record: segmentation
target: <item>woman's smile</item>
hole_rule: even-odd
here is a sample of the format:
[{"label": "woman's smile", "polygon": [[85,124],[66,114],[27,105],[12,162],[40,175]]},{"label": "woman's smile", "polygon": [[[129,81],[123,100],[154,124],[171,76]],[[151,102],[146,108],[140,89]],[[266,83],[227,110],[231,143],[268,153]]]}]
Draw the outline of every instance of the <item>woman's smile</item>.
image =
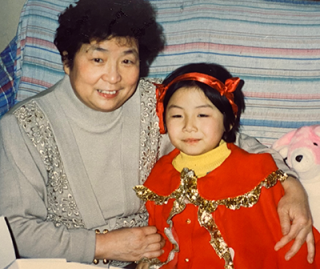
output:
[{"label": "woman's smile", "polygon": [[69,75],[71,84],[77,96],[84,104],[93,109],[98,111],[107,112],[113,111],[121,106],[134,94],[139,78],[139,54],[138,45],[133,37],[129,42],[126,38],[113,38],[99,42],[93,41],[89,44],[83,44],[75,56],[72,67],[64,65],[65,72]]},{"label": "woman's smile", "polygon": [[119,93],[119,90],[107,91],[109,90],[100,90],[98,89],[97,91],[100,96],[106,98],[112,98],[116,97]]}]

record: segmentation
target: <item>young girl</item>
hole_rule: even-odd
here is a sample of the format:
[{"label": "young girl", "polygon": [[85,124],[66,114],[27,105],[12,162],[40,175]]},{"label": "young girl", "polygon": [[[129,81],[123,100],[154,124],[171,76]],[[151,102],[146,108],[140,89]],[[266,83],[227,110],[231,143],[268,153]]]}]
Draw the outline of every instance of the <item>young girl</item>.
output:
[{"label": "young girl", "polygon": [[[287,175],[277,168],[270,154],[249,154],[233,144],[240,125],[240,116],[245,107],[243,94],[241,90],[244,83],[238,78],[234,78],[224,67],[214,64],[199,63],[181,67],[168,76],[161,85],[157,84],[157,109],[161,133],[168,133],[170,140],[176,149],[158,161],[144,185],[135,187],[136,194],[146,202],[146,207],[149,213],[149,225],[155,225],[166,241],[163,255],[156,259],[150,260],[145,258],[138,262],[140,268],[234,268],[238,269],[303,268],[316,268],[319,261],[319,254],[312,265],[307,262],[307,245],[303,245],[298,254],[288,261],[283,258],[292,244],[288,245],[276,252],[274,246],[282,236],[277,211],[277,205],[284,192],[280,182],[286,179]],[[319,234],[315,230],[316,250],[318,250]]]}]

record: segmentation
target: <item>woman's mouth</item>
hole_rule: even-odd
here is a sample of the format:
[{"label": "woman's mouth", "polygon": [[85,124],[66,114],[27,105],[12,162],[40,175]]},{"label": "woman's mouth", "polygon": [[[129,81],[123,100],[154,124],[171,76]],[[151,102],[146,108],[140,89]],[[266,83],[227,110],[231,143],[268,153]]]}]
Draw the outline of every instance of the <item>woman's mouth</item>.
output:
[{"label": "woman's mouth", "polygon": [[99,90],[98,88],[98,92],[105,94],[111,94],[109,95],[116,94],[117,91],[113,90],[115,91],[109,91]]},{"label": "woman's mouth", "polygon": [[101,90],[99,89],[97,90],[100,96],[108,98],[113,97],[115,97],[118,93],[120,91],[115,90],[113,91]]}]

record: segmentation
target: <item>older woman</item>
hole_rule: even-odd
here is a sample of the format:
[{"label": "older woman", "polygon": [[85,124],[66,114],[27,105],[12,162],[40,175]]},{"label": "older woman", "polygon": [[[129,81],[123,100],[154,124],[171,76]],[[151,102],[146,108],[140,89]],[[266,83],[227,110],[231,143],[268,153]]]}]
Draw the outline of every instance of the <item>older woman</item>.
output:
[{"label": "older woman", "polygon": [[[50,89],[17,105],[2,118],[0,124],[0,215],[7,215],[21,257],[58,257],[73,261],[87,263],[95,262],[102,266],[114,266],[123,267],[143,257],[154,258],[162,253],[163,240],[156,232],[156,227],[147,227],[147,214],[132,189],[135,185],[143,183],[156,160],[172,148],[167,138],[160,136],[155,108],[155,93],[153,84],[141,77],[147,75],[150,64],[163,48],[165,43],[162,28],[156,22],[155,11],[147,0],[80,0],[75,6],[71,6],[60,16],[55,43],[61,54],[66,76]],[[306,195],[297,181],[292,178],[285,183],[286,194],[280,203],[279,215],[282,221],[284,237],[277,245],[276,250],[292,239],[297,238],[286,258],[292,257],[307,239],[311,261],[314,253],[310,218]],[[238,137],[238,144],[246,150],[257,152],[268,150],[251,138],[244,135]],[[281,161],[279,157],[278,166],[290,173]]]}]

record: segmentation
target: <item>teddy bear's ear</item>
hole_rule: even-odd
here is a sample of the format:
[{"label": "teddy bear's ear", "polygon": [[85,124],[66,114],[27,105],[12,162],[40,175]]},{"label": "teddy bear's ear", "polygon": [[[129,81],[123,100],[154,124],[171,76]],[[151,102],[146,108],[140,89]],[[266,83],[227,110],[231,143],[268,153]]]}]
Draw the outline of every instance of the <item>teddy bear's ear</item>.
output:
[{"label": "teddy bear's ear", "polygon": [[289,145],[292,139],[296,132],[296,130],[294,130],[287,133],[281,137],[277,140],[275,142],[272,146],[272,148],[279,152],[282,157],[285,158],[287,157],[288,153],[288,151]]},{"label": "teddy bear's ear", "polygon": [[315,125],[314,128],[315,126],[314,130],[314,133],[320,137],[320,125]]},{"label": "teddy bear's ear", "polygon": [[287,158],[288,154],[289,145],[283,145],[281,146],[273,149],[275,149],[280,154],[283,159]]}]

